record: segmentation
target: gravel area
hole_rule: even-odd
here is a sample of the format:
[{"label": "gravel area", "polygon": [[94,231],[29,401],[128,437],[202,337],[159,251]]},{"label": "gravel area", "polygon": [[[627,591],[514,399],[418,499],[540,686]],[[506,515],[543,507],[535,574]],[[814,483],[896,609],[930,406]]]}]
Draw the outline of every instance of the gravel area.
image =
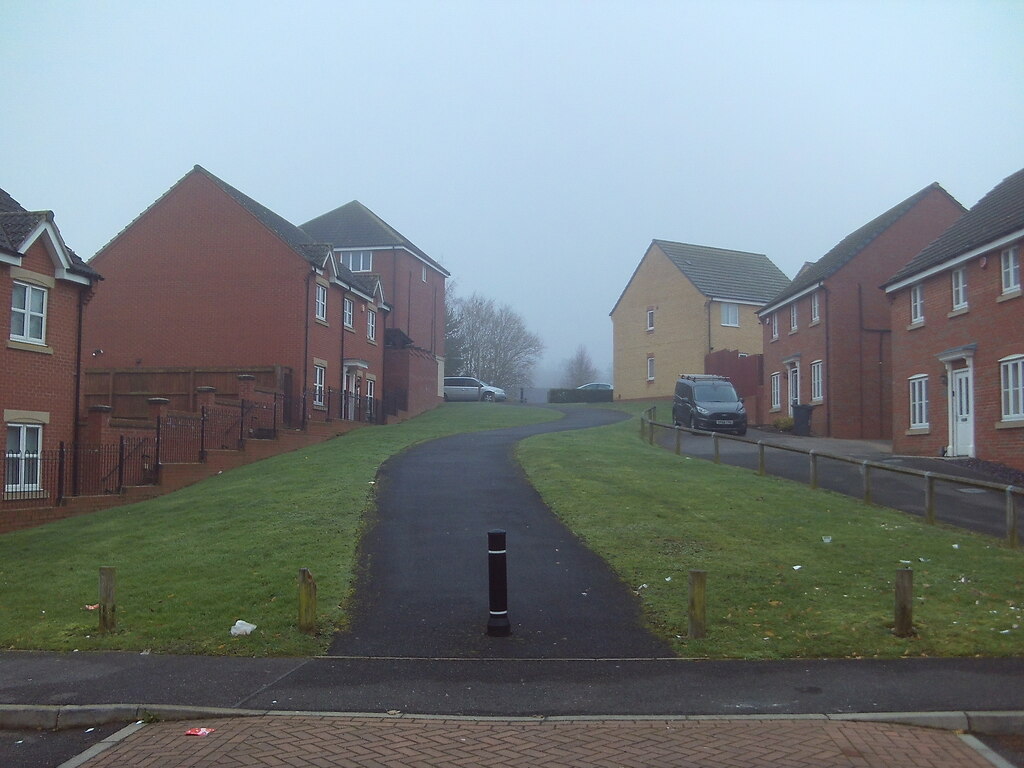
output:
[{"label": "gravel area", "polygon": [[949,463],[984,475],[993,482],[1013,485],[1024,488],[1024,472],[1004,465],[972,458],[964,459],[950,459]]}]

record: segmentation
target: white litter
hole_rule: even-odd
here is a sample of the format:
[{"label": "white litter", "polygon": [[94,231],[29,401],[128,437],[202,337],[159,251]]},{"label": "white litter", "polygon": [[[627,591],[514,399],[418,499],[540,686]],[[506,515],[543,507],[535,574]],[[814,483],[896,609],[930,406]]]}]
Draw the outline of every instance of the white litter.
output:
[{"label": "white litter", "polygon": [[233,636],[238,636],[249,635],[256,627],[256,625],[239,619],[230,629],[230,634]]}]

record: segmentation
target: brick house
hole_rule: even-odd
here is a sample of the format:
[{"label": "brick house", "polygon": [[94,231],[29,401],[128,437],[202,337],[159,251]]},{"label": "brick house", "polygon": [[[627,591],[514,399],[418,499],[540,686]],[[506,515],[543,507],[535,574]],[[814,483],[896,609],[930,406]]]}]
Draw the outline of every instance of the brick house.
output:
[{"label": "brick house", "polygon": [[90,263],[106,273],[105,289],[86,309],[84,326],[85,366],[92,369],[238,368],[276,366],[285,372],[278,383],[286,399],[286,420],[294,425],[335,415],[351,419],[355,414],[341,410],[357,403],[373,408],[382,391],[385,317],[391,307],[383,300],[382,285],[370,275],[357,276],[337,260],[331,248],[197,165],[96,254]]},{"label": "brick house", "polygon": [[389,386],[409,393],[409,397],[419,401],[410,404],[410,411],[417,412],[436,406],[442,391],[445,348],[445,302],[446,280],[451,274],[399,232],[359,201],[353,201],[300,225],[302,229],[316,241],[330,244],[337,261],[350,269],[356,276],[369,276],[378,281],[391,310],[385,318],[385,379]]},{"label": "brick house", "polygon": [[675,381],[680,373],[705,373],[705,355],[726,348],[742,354],[761,354],[762,336],[756,311],[789,284],[789,280],[766,255],[653,239],[611,312],[613,327],[613,368],[616,396],[623,399],[667,398],[673,395]]},{"label": "brick house", "polygon": [[772,298],[758,313],[762,321],[765,381],[763,411],[769,418],[793,414],[794,404],[810,405],[810,429],[815,435],[852,439],[887,439],[891,434],[891,390],[892,362],[889,305],[879,285],[901,268],[963,213],[964,208],[938,184],[929,185],[845,237],[819,260],[804,267],[787,288]]},{"label": "brick house", "polygon": [[1024,304],[1020,275],[1021,256],[1024,251],[1024,169],[1004,180],[884,284],[890,301],[893,320],[893,452],[914,455],[941,455],[974,457],[1024,469]]},{"label": "brick house", "polygon": [[56,462],[51,460],[61,445],[71,446],[75,442],[78,418],[82,310],[100,276],[65,244],[50,211],[28,211],[8,194],[0,189],[0,299],[9,310],[3,314],[5,343],[0,350],[0,403],[6,434],[6,449],[4,457],[4,489],[0,507],[0,517],[5,507],[50,504],[57,495]]}]

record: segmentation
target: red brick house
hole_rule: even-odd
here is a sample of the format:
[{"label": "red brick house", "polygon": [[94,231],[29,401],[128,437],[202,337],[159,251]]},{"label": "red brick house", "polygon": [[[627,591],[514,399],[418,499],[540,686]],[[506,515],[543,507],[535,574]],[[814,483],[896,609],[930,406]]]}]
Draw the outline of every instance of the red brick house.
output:
[{"label": "red brick house", "polygon": [[69,448],[75,442],[78,417],[82,310],[100,276],[65,245],[51,211],[28,211],[0,189],[0,299],[9,310],[3,314],[5,343],[0,349],[0,403],[6,434],[3,495],[0,499],[0,518],[5,507],[51,504],[58,492],[57,451],[62,444]]},{"label": "red brick house", "polygon": [[329,243],[338,262],[345,265],[357,276],[368,276],[379,282],[391,310],[386,317],[385,378],[389,391],[406,392],[414,401],[407,410],[418,412],[436,406],[442,394],[444,359],[446,280],[451,274],[404,236],[359,201],[353,201],[300,225],[302,230],[318,242]]},{"label": "red brick house", "polygon": [[287,399],[286,418],[292,425],[334,416],[362,420],[373,413],[383,389],[384,319],[391,308],[383,299],[381,282],[370,275],[357,276],[337,260],[331,248],[197,165],[95,255],[90,264],[106,272],[105,290],[90,303],[84,319],[85,366],[95,369],[281,367],[279,386]]},{"label": "red brick house", "polygon": [[794,404],[810,406],[810,430],[817,435],[841,438],[888,439],[892,429],[892,360],[889,305],[879,285],[905,265],[963,213],[964,208],[939,185],[933,183],[848,235],[819,260],[804,267],[789,286],[759,310],[764,340],[765,395],[762,410],[769,418],[794,415]]},{"label": "red brick house", "polygon": [[893,452],[914,455],[941,455],[974,457],[1024,469],[1024,298],[1021,285],[1021,257],[1024,250],[1024,169],[1000,183],[883,286],[891,302],[893,322]]}]

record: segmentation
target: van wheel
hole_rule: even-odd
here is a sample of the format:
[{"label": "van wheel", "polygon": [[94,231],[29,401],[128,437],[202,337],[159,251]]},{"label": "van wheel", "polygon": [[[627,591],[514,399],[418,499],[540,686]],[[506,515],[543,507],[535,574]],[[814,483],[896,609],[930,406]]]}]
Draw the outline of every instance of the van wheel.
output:
[{"label": "van wheel", "polygon": [[485,392],[482,399],[486,402],[493,402],[495,397],[493,392]]},{"label": "van wheel", "polygon": [[744,436],[747,434],[747,430],[748,429],[744,428],[738,431],[735,433],[739,436]]},{"label": "van wheel", "polygon": [[690,429],[695,429],[694,422],[694,418],[692,413],[690,413],[687,419],[687,427]]}]

